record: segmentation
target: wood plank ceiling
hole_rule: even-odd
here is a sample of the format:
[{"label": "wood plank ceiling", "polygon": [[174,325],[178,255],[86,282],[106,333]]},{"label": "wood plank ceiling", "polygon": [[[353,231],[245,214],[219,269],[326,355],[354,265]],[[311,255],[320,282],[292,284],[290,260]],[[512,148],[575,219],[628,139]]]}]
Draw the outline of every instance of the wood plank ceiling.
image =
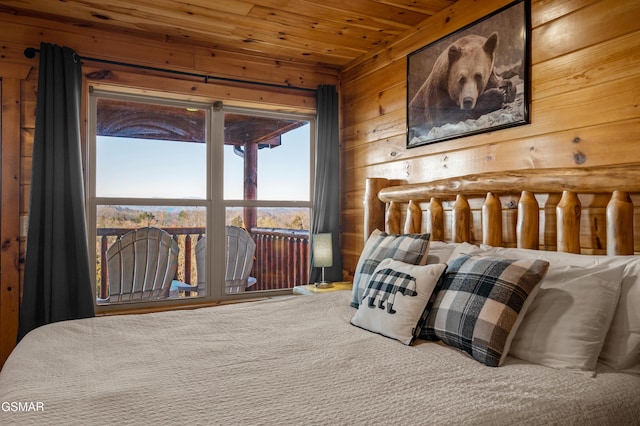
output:
[{"label": "wood plank ceiling", "polygon": [[180,0],[0,0],[0,11],[58,21],[66,24],[127,33],[140,37],[174,43],[184,43],[216,50],[251,54],[275,60],[304,63],[340,69],[363,54],[384,47],[394,38],[451,5],[456,0]]}]

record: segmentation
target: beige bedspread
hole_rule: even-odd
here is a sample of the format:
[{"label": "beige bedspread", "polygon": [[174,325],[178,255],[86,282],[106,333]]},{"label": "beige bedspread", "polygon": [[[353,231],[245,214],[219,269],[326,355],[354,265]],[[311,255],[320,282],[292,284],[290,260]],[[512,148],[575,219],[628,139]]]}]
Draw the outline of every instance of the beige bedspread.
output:
[{"label": "beige bedspread", "polygon": [[[594,378],[584,374],[547,368],[509,359],[504,367],[490,368],[439,344],[419,341],[413,348],[353,326],[349,321],[355,310],[349,306],[350,292],[335,292],[309,296],[294,296],[260,302],[176,312],[106,317],[52,324],[33,331],[15,349],[0,374],[0,424],[76,425],[257,424],[341,424],[448,425],[452,424],[495,425],[539,424],[618,425],[640,423],[640,377],[602,371]],[[44,411],[11,411],[11,402],[40,402]]]}]

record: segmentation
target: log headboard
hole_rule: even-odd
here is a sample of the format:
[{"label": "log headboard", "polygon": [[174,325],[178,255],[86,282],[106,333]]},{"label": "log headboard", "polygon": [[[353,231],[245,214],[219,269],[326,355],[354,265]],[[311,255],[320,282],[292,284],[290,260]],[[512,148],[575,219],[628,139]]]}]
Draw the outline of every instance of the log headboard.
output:
[{"label": "log headboard", "polygon": [[365,240],[375,228],[384,229],[390,233],[408,233],[429,232],[434,241],[470,242],[500,246],[562,251],[574,253],[624,255],[634,253],[640,239],[634,232],[635,205],[640,206],[640,163],[622,165],[584,168],[558,169],[534,169],[476,174],[421,183],[393,185],[393,181],[383,178],[367,178],[364,205],[365,214],[364,233]]}]

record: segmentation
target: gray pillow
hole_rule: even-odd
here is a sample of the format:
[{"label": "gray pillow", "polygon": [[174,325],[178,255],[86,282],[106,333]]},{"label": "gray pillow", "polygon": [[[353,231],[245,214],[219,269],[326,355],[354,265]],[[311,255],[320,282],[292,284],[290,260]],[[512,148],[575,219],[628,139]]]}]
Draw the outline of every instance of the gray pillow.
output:
[{"label": "gray pillow", "polygon": [[365,289],[373,273],[381,261],[388,258],[410,264],[417,265],[422,265],[426,264],[429,245],[430,234],[388,234],[379,230],[375,230],[368,239],[362,252],[356,267],[353,284],[351,306],[357,308],[359,304]]},{"label": "gray pillow", "polygon": [[436,296],[433,307],[419,337],[429,340],[439,340],[448,345],[464,351],[478,361],[488,366],[496,367],[502,364],[508,352],[511,341],[542,280],[548,270],[549,262],[541,260],[519,260],[482,256],[475,256],[463,254],[450,262],[441,287]]}]

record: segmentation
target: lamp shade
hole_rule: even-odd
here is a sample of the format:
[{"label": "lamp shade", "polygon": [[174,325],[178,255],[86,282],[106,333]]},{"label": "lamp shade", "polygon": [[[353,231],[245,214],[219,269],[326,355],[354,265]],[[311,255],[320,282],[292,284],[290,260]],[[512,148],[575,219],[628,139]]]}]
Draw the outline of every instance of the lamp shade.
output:
[{"label": "lamp shade", "polygon": [[331,267],[333,263],[332,242],[332,233],[321,233],[319,234],[314,234],[313,237],[312,247],[313,253],[313,267]]}]

